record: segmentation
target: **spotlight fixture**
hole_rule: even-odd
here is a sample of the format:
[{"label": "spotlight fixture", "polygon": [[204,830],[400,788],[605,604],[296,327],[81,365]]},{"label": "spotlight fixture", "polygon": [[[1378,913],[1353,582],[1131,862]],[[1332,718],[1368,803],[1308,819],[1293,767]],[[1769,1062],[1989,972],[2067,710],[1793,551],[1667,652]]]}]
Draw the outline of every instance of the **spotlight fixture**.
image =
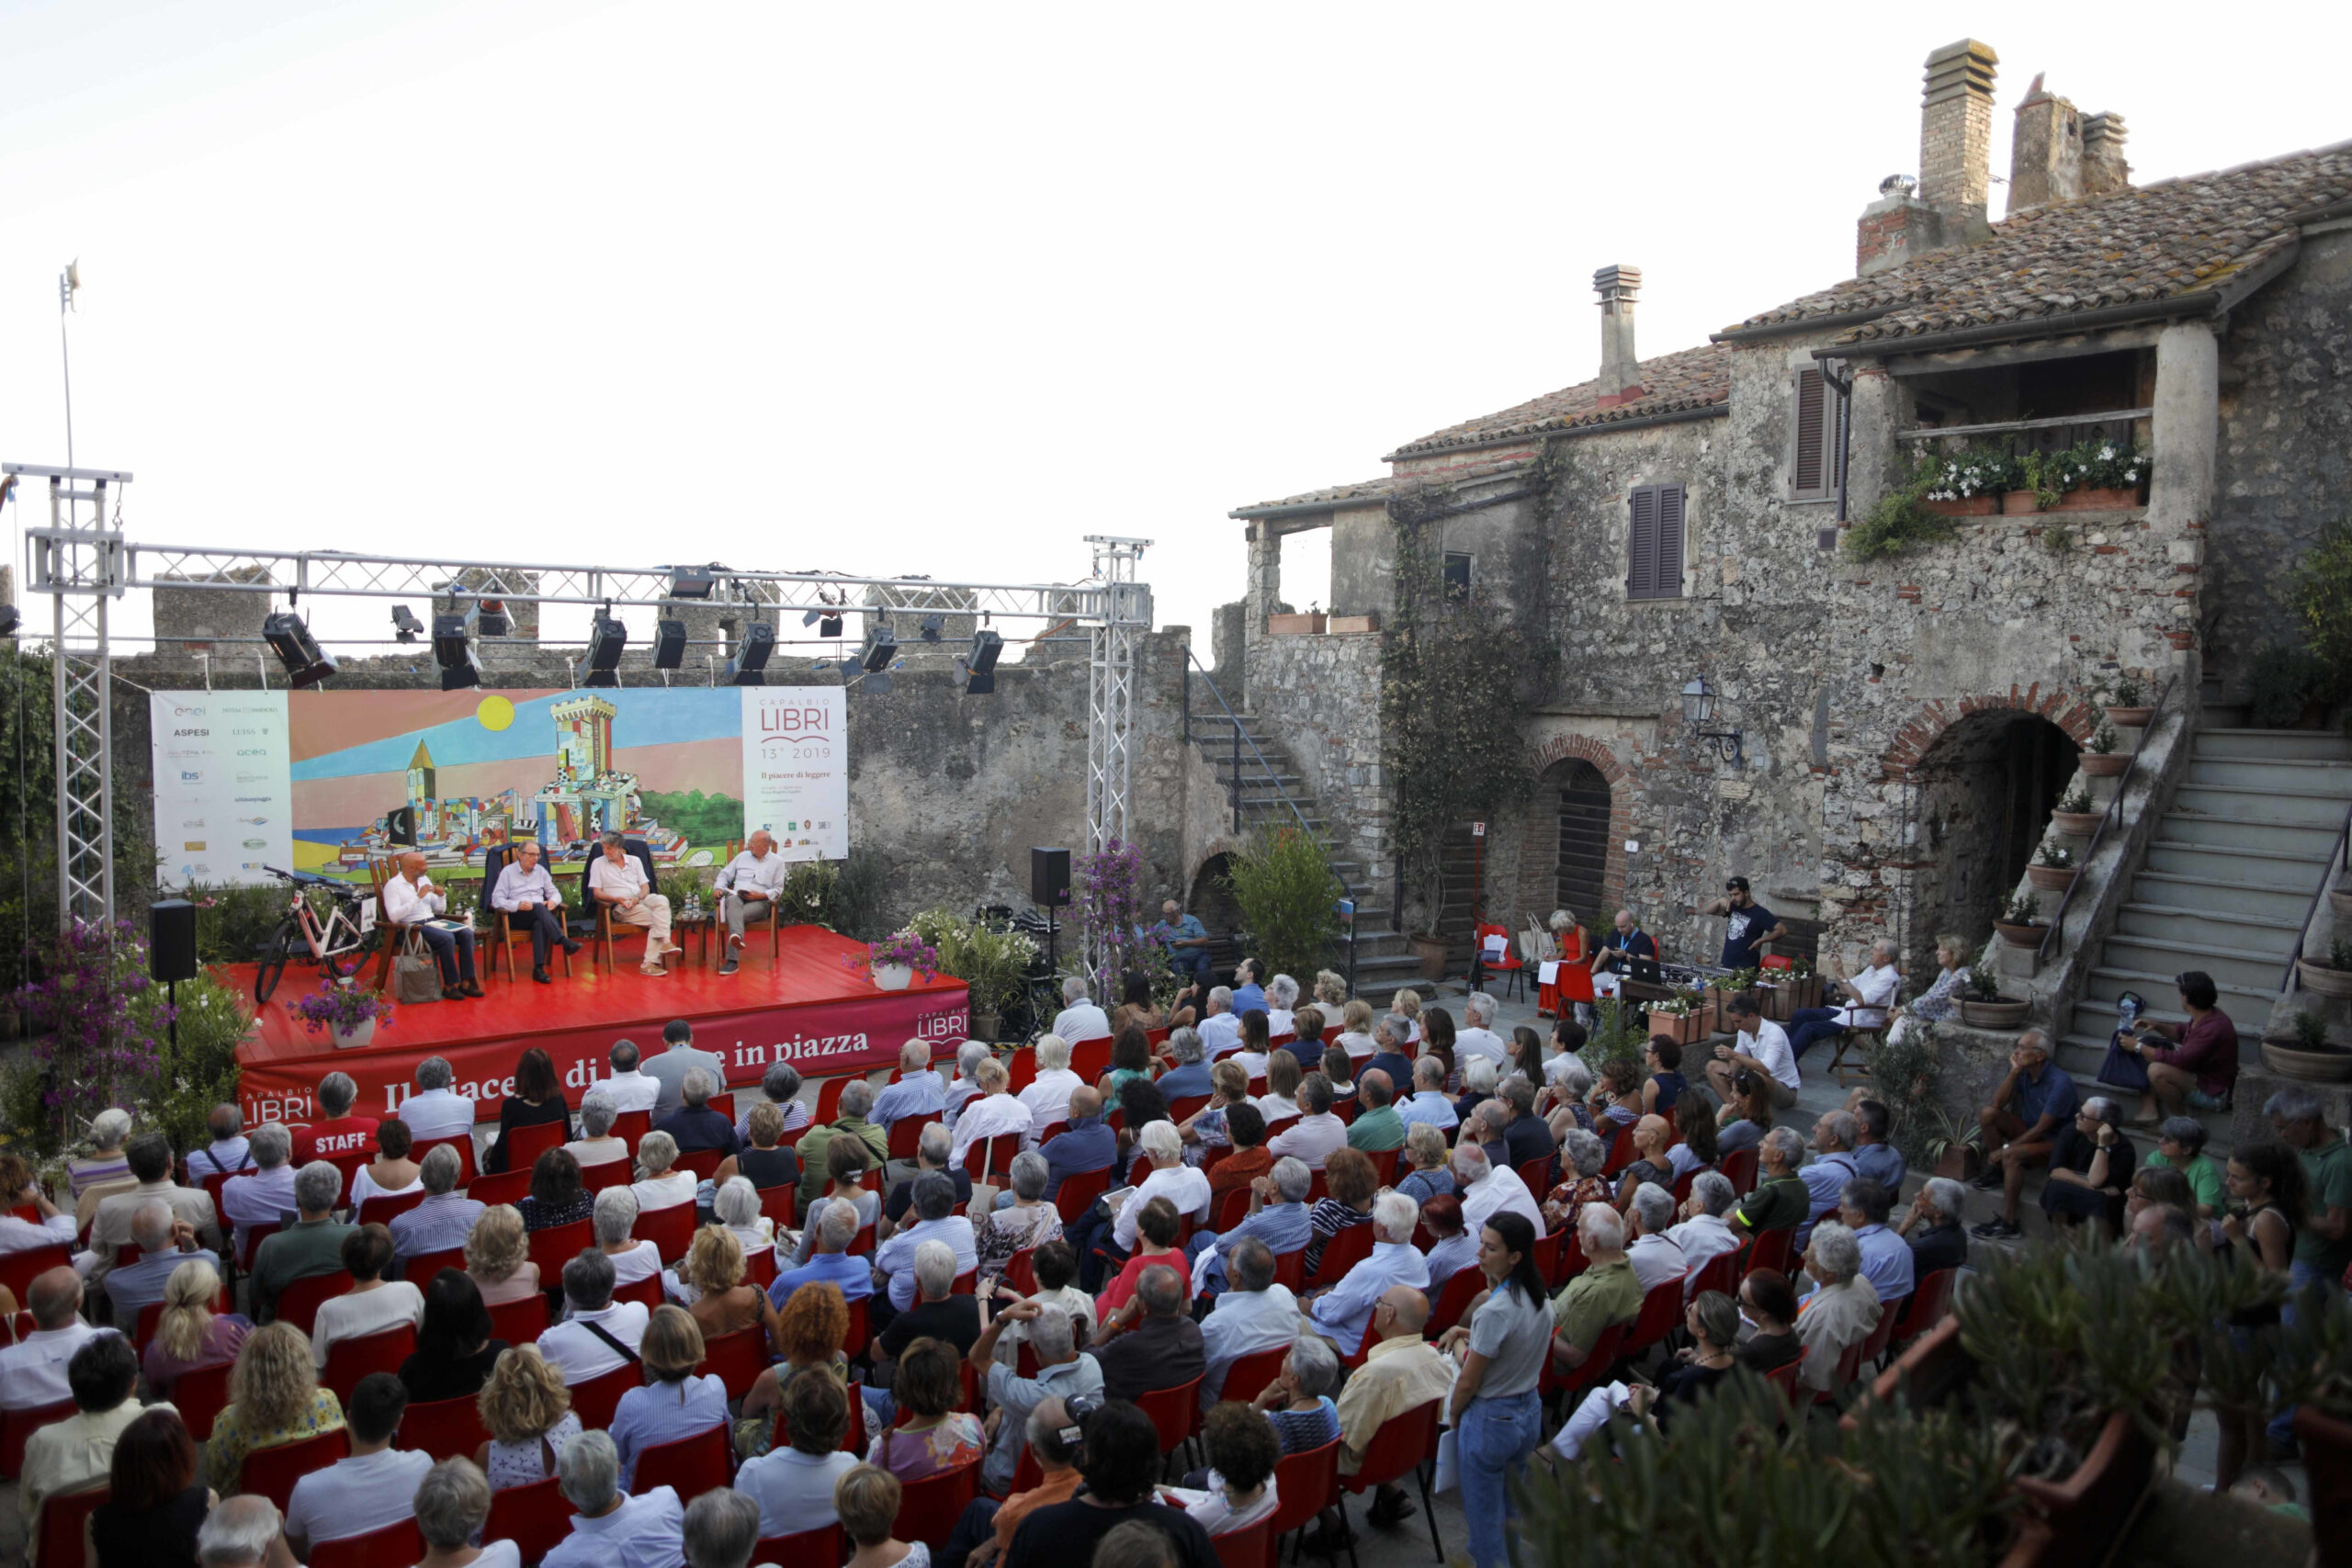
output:
[{"label": "spotlight fixture", "polygon": [[335,662],[324,654],[300,617],[290,611],[270,615],[264,623],[263,635],[298,688],[314,685],[336,673]]},{"label": "spotlight fixture", "polygon": [[811,609],[804,613],[803,626],[813,625],[819,626],[819,636],[829,638],[843,636],[842,618],[839,614],[829,610]]},{"label": "spotlight fixture", "polygon": [[965,673],[965,692],[967,695],[992,694],[995,690],[993,671],[1001,649],[1001,637],[992,630],[981,629],[976,633],[969,654],[958,656],[956,662]]},{"label": "spotlight fixture", "polygon": [[467,617],[462,614],[436,614],[433,622],[433,650],[440,673],[440,689],[445,692],[477,687],[481,684],[481,671],[467,627]]},{"label": "spotlight fixture", "polygon": [[720,570],[717,562],[699,566],[674,566],[671,568],[669,597],[680,600],[708,600],[714,596]]},{"label": "spotlight fixture", "polygon": [[775,630],[773,623],[754,620],[744,626],[739,637],[734,658],[729,662],[730,683],[739,686],[762,686],[765,684],[764,670],[775,647]]},{"label": "spotlight fixture", "polygon": [[924,616],[920,625],[920,637],[922,641],[930,643],[940,642],[944,623],[944,615],[938,614],[931,614]]},{"label": "spotlight fixture", "polygon": [[681,668],[686,639],[686,626],[681,619],[663,619],[657,621],[653,649],[653,668],[658,671],[672,671]]},{"label": "spotlight fixture", "polygon": [[413,644],[426,629],[405,604],[392,606],[391,617],[398,643]]},{"label": "spotlight fixture", "polygon": [[618,686],[616,670],[627,646],[628,637],[625,624],[611,615],[608,608],[594,617],[587,646],[587,659],[591,671],[583,683],[587,687],[608,688]]},{"label": "spotlight fixture", "polygon": [[897,640],[895,633],[883,619],[877,618],[868,633],[858,661],[868,673],[882,673],[897,657]]},{"label": "spotlight fixture", "polygon": [[512,623],[503,599],[490,598],[477,601],[473,615],[475,636],[481,637],[504,637],[511,635]]}]

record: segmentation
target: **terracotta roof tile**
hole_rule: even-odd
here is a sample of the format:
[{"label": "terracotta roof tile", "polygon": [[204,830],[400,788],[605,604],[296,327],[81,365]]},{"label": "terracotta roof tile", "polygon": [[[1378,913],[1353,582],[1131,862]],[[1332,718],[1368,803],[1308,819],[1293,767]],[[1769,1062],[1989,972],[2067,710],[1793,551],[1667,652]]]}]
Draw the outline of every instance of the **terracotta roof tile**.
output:
[{"label": "terracotta roof tile", "polygon": [[1393,491],[1392,479],[1385,476],[1374,479],[1329,487],[1288,497],[1238,508],[1227,513],[1232,518],[1248,518],[1284,512],[1385,502]]},{"label": "terracotta roof tile", "polygon": [[1642,396],[1610,408],[1600,408],[1597,380],[1581,383],[1485,417],[1452,426],[1406,444],[1388,456],[1392,461],[1505,439],[1619,423],[1727,403],[1729,389],[1730,349],[1712,344],[1640,362]]},{"label": "terracotta roof tile", "polygon": [[1853,278],[1747,319],[1732,331],[1835,319],[1864,311],[1882,313],[1849,328],[1836,342],[1862,343],[2185,297],[2222,287],[2294,243],[2299,215],[2352,197],[2352,141],[2233,168],[2034,209],[1995,225],[1991,238],[1970,247],[1935,252],[1867,278]]}]

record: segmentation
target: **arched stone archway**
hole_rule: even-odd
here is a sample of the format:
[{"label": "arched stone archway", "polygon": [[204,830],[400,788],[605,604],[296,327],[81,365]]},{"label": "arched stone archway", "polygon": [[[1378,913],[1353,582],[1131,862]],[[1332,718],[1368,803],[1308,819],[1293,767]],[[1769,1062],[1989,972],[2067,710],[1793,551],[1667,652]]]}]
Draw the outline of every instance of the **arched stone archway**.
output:
[{"label": "arched stone archway", "polygon": [[1509,886],[1513,910],[1540,917],[1554,908],[1569,908],[1583,923],[1606,922],[1609,913],[1624,900],[1626,877],[1624,843],[1631,832],[1633,787],[1630,773],[1606,744],[1587,736],[1555,737],[1528,754],[1535,784],[1513,818],[1516,865]]},{"label": "arched stone archway", "polygon": [[1882,761],[1888,775],[1899,777],[1912,772],[1954,726],[1983,714],[2005,712],[2044,718],[2079,744],[2086,744],[2096,732],[2101,716],[2088,701],[2059,687],[2047,691],[2038,683],[2022,689],[2014,686],[2006,694],[1989,694],[1950,699],[1936,699],[1924,704],[1904,725]]}]

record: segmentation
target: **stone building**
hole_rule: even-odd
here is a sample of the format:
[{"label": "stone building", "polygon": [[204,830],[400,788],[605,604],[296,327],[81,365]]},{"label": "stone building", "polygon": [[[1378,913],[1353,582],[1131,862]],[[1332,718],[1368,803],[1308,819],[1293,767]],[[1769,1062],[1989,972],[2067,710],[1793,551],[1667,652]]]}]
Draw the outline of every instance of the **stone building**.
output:
[{"label": "stone building", "polygon": [[[1451,902],[1446,933],[1464,939],[1472,853],[1483,916],[1510,922],[1565,905],[1589,922],[1629,903],[1674,955],[1713,961],[1723,926],[1697,913],[1732,874],[1850,962],[1867,938],[1892,933],[1922,975],[1939,931],[1985,939],[2101,723],[2098,694],[2127,677],[2177,713],[2238,694],[2252,654],[2283,632],[2282,601],[2292,565],[2342,506],[2352,419],[2352,144],[2141,186],[2131,184],[2121,115],[2082,113],[2036,79],[2018,107],[2007,214],[1987,212],[1996,55],[1966,39],[1928,59],[1917,177],[1891,177],[1859,218],[1855,276],[1731,324],[1705,344],[1645,358],[1635,344],[1640,271],[1620,264],[1597,272],[1602,348],[1597,378],[1390,449],[1385,477],[1240,508],[1250,561],[1229,697],[1282,746],[1344,858],[1383,898],[1395,879],[1379,701],[1382,618],[1395,613],[1399,530],[1442,557],[1444,575],[1557,649],[1549,692],[1524,711],[1432,719],[1520,726],[1526,790],[1474,847],[1459,823],[1447,889],[1404,889],[1409,918]],[[1950,537],[1865,562],[1838,547],[1927,452],[1975,445],[2041,453],[2102,445],[2145,453],[2130,493],[1955,518]],[[1333,556],[1329,621],[1278,617],[1283,537],[1328,529]],[[1738,731],[1736,761],[1693,734],[1679,694],[1702,677],[1719,696],[1713,729]]]}]

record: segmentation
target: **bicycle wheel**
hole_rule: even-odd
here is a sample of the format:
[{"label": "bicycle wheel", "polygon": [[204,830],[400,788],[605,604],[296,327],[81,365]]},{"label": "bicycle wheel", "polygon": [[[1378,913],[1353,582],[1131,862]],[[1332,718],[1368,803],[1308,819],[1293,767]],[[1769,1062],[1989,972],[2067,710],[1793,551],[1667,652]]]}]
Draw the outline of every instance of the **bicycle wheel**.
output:
[{"label": "bicycle wheel", "polygon": [[265,957],[256,974],[254,985],[254,997],[257,1004],[266,1003],[277,987],[290,953],[292,940],[288,925],[282,923],[271,939]]}]

